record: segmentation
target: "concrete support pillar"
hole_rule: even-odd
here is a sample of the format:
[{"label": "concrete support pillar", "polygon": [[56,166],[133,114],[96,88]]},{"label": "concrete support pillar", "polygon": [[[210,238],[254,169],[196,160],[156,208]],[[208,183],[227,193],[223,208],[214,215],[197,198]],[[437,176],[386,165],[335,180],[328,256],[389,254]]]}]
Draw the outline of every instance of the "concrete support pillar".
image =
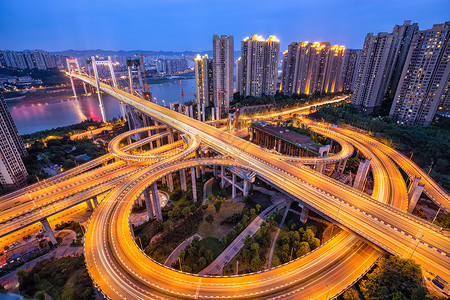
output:
[{"label": "concrete support pillar", "polygon": [[301,213],[300,220],[302,223],[306,223],[309,215],[309,208],[308,208],[305,206],[303,206]]},{"label": "concrete support pillar", "polygon": [[172,174],[171,172],[168,176],[167,174],[167,178],[169,190],[171,192],[173,192],[174,188],[173,183],[173,179]]},{"label": "concrete support pillar", "polygon": [[215,165],[213,167],[214,178],[216,178],[217,180],[218,176],[218,167],[219,166]]},{"label": "concrete support pillar", "polygon": [[156,218],[158,221],[162,221],[163,220],[162,215],[159,197],[156,181],[151,186],[152,198],[153,206],[155,211],[156,217]]},{"label": "concrete support pillar", "polygon": [[202,121],[201,114],[201,107],[200,103],[197,103],[197,117],[198,121]]},{"label": "concrete support pillar", "polygon": [[186,182],[186,171],[187,170],[183,169],[179,171],[180,175],[181,188],[183,191],[187,191]]},{"label": "concrete support pillar", "polygon": [[236,175],[233,171],[232,176],[232,199],[236,198]]},{"label": "concrete support pillar", "polygon": [[408,199],[412,199],[411,198],[419,184],[421,179],[421,177],[414,177],[413,181],[410,182],[408,189]]},{"label": "concrete support pillar", "polygon": [[98,74],[97,65],[95,61],[95,56],[93,56],[91,57],[92,61],[92,66],[93,68],[96,81],[97,92],[99,101],[99,106],[101,113],[102,117],[102,121],[106,123],[107,121],[102,99],[101,95],[100,84]]},{"label": "concrete support pillar", "polygon": [[189,117],[189,107],[187,106],[185,106],[185,109],[184,114]]},{"label": "concrete support pillar", "polygon": [[[203,166],[202,165],[201,170],[203,177],[205,174],[205,168],[207,167]],[[200,157],[203,158],[205,157],[205,155],[203,151],[200,151]],[[201,175],[197,174],[197,178],[201,177],[199,176]]]},{"label": "concrete support pillar", "polygon": [[197,202],[197,195],[196,184],[195,167],[191,167],[191,175],[192,187],[193,201],[196,202]]},{"label": "concrete support pillar", "polygon": [[154,217],[155,213],[154,214],[153,204],[151,200],[150,193],[150,189],[148,188],[146,188],[143,193],[144,195],[144,199],[148,216],[149,220],[150,220]]},{"label": "concrete support pillar", "polygon": [[324,164],[317,164],[316,167],[316,171],[322,173],[323,173],[324,170],[326,165]]},{"label": "concrete support pillar", "polygon": [[249,141],[252,142],[253,142],[253,130],[250,126],[249,132],[250,130],[250,137]]},{"label": "concrete support pillar", "polygon": [[344,160],[339,162],[337,171],[342,174],[344,172],[347,161],[347,159]]},{"label": "concrete support pillar", "polygon": [[216,120],[220,120],[221,116],[220,113],[220,109],[218,108],[216,108]]},{"label": "concrete support pillar", "polygon": [[222,165],[221,168],[221,180],[220,187],[223,189],[225,185],[225,166]]},{"label": "concrete support pillar", "polygon": [[[195,169],[196,174],[196,178],[200,178],[200,166],[196,166]],[[195,150],[195,158],[197,159],[199,158],[199,154],[198,150]],[[203,170],[203,167],[202,168]]]},{"label": "concrete support pillar", "polygon": [[87,199],[89,200],[86,200],[86,204],[87,204],[89,210],[93,210],[94,209],[92,204],[91,199]]},{"label": "concrete support pillar", "polygon": [[180,103],[178,103],[178,112],[182,114],[182,104]]},{"label": "concrete support pillar", "polygon": [[193,105],[190,105],[189,108],[189,113],[191,118],[194,118],[193,109]]},{"label": "concrete support pillar", "polygon": [[362,161],[361,161],[357,172],[353,186],[355,188],[359,190],[360,190],[363,188],[364,182],[368,173],[370,166],[371,161],[370,159],[366,159]]},{"label": "concrete support pillar", "polygon": [[75,89],[73,78],[74,77],[70,76],[71,84],[75,99],[76,98],[77,98],[76,90]]},{"label": "concrete support pillar", "polygon": [[47,219],[42,219],[41,222],[45,231],[49,237],[51,241],[54,245],[58,243],[57,242],[53,232],[49,223]]},{"label": "concrete support pillar", "polygon": [[168,141],[169,143],[173,143],[174,141],[174,133],[173,129],[169,127],[168,129],[169,133]]},{"label": "concrete support pillar", "polygon": [[212,106],[211,111],[212,121],[216,120],[215,119],[215,108],[213,107]]},{"label": "concrete support pillar", "polygon": [[243,196],[246,197],[248,196],[249,192],[249,188],[251,184],[247,179],[244,179],[243,188]]},{"label": "concrete support pillar", "polygon": [[97,196],[95,196],[92,198],[95,208],[98,207],[99,203],[98,204]]},{"label": "concrete support pillar", "polygon": [[410,199],[408,208],[408,212],[411,213],[412,213],[424,189],[424,184],[421,184],[419,183],[413,192]]}]

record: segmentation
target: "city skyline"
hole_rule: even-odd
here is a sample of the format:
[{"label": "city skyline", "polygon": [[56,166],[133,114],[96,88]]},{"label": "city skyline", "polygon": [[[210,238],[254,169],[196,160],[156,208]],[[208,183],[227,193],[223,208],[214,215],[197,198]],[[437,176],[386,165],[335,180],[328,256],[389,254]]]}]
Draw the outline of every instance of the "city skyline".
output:
[{"label": "city skyline", "polygon": [[[420,1],[408,2],[404,1],[369,3],[354,5],[349,1],[336,3],[328,2],[321,5],[286,1],[283,5],[275,7],[269,6],[269,2],[248,2],[244,4],[234,1],[216,4],[212,7],[204,1],[197,1],[189,4],[176,0],[162,3],[133,3],[123,6],[115,2],[96,1],[95,3],[77,2],[70,7],[63,9],[55,2],[36,3],[25,1],[1,4],[0,20],[2,40],[2,48],[10,50],[39,49],[50,51],[61,51],[71,49],[99,49],[116,50],[147,49],[167,51],[206,51],[211,49],[208,37],[217,34],[233,35],[238,41],[253,33],[264,36],[275,35],[281,40],[281,49],[285,49],[289,43],[307,41],[328,41],[332,44],[344,45],[348,48],[362,48],[365,36],[369,31],[374,33],[390,31],[392,24],[398,24],[405,20],[412,20],[419,23],[420,29],[431,28],[433,24],[446,22],[445,13],[450,6],[446,1],[433,1],[425,6]],[[17,36],[26,36],[26,39],[18,39]],[[234,50],[239,50],[239,45],[235,45]],[[70,21],[65,20],[69,16]]]}]

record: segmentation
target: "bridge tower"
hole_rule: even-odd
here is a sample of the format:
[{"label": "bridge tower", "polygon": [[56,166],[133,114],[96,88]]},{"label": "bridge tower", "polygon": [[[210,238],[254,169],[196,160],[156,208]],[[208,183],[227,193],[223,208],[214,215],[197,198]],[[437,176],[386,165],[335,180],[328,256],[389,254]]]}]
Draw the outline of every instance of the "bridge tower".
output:
[{"label": "bridge tower", "polygon": [[[107,60],[96,60],[95,56],[92,56],[92,67],[94,72],[97,88],[97,92],[99,100],[99,106],[101,111],[102,117],[103,122],[107,122],[105,111],[103,105],[103,103],[100,90],[100,84],[98,72],[98,65],[104,65],[108,67],[110,72],[113,85],[114,88],[117,88],[117,83],[110,55]],[[126,116],[123,102],[121,100],[120,102],[120,106],[123,119],[126,120]]]},{"label": "bridge tower", "polygon": [[[70,76],[71,84],[74,94],[75,97],[78,97],[77,96],[74,84],[73,78],[71,75],[72,71],[76,71],[80,74],[81,74],[81,70],[77,58],[72,59],[66,58],[67,66]],[[85,93],[86,94],[87,94],[87,90],[86,85],[83,81],[83,85]]]}]

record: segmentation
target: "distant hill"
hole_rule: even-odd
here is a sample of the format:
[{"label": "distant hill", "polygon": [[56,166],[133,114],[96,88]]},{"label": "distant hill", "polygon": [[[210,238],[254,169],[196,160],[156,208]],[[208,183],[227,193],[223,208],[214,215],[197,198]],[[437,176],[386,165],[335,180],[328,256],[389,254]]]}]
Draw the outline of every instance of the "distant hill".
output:
[{"label": "distant hill", "polygon": [[[180,55],[191,56],[195,56],[198,54],[205,55],[203,54],[208,54],[209,57],[212,57],[212,50],[202,51],[185,51],[181,52],[171,51],[163,51],[141,50],[104,50],[100,49],[92,50],[79,50],[69,49],[71,50],[58,51],[54,51],[49,53],[56,55],[73,56],[79,57],[78,56],[90,57],[88,56],[98,55],[102,56],[115,55],[128,57],[132,57],[138,53],[155,53],[155,55],[180,56]],[[240,51],[235,51],[234,55],[236,60],[240,55]]]}]

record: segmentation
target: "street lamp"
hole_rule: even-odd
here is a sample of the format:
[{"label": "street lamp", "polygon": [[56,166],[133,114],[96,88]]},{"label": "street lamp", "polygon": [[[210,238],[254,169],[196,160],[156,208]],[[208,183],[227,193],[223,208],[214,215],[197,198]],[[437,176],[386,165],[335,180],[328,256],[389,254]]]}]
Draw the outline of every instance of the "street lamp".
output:
[{"label": "street lamp", "polygon": [[182,267],[181,260],[178,256],[177,259],[179,262],[180,267],[180,271],[182,271]]},{"label": "street lamp", "polygon": [[441,209],[441,208],[440,206],[435,216],[434,217],[430,227],[431,229],[433,225]]},{"label": "street lamp", "polygon": [[329,291],[329,287],[326,283],[326,286],[328,290],[326,297],[326,300],[328,300],[329,293],[330,289]]},{"label": "street lamp", "polygon": [[[343,202],[342,200],[340,203],[340,205],[338,211],[337,210],[336,220],[338,220],[338,216],[341,208],[341,206]],[[332,237],[333,229],[334,229],[334,225],[333,225],[330,236],[330,239]]]},{"label": "street lamp", "polygon": [[411,255],[409,259],[412,259],[413,255],[416,250],[421,239],[423,238],[424,234],[422,234],[422,235],[419,239]]},{"label": "street lamp", "polygon": [[236,261],[236,275],[240,274],[238,273],[239,261]]},{"label": "street lamp", "polygon": [[293,247],[291,250],[290,257],[289,261],[293,260],[292,259],[293,250],[295,250],[297,249]]}]

